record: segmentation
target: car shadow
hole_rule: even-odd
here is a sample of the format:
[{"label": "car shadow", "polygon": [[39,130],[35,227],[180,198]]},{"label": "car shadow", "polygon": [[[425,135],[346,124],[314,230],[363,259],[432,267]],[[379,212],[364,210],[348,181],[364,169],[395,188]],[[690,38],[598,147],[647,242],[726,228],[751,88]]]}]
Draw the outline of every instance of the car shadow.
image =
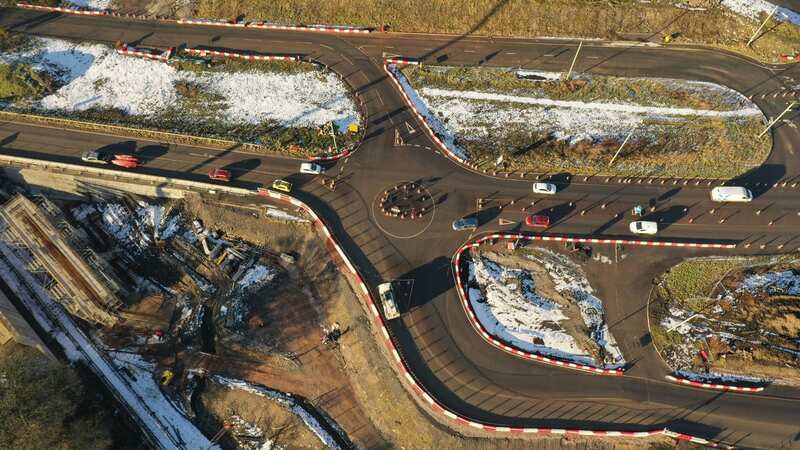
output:
[{"label": "car shadow", "polygon": [[132,154],[136,151],[137,145],[136,141],[129,140],[103,146],[96,149],[99,153],[104,154],[108,154],[123,153]]},{"label": "car shadow", "polygon": [[136,156],[141,159],[152,160],[156,159],[166,154],[169,149],[168,145],[162,144],[157,145],[149,145],[141,147],[136,151]]},{"label": "car shadow", "polygon": [[258,168],[261,164],[263,160],[256,158],[251,158],[249,159],[240,160],[222,167],[224,169],[230,171],[233,179],[238,178]]},{"label": "car shadow", "polygon": [[659,231],[661,231],[667,228],[674,223],[685,217],[688,213],[688,207],[681,205],[676,205],[665,209],[656,211],[645,215],[640,220],[647,221],[657,222]]},{"label": "car shadow", "polygon": [[776,183],[784,177],[786,173],[786,167],[782,164],[764,164],[726,182],[724,186],[740,186],[748,188],[753,193],[753,198],[757,198],[767,192]]}]

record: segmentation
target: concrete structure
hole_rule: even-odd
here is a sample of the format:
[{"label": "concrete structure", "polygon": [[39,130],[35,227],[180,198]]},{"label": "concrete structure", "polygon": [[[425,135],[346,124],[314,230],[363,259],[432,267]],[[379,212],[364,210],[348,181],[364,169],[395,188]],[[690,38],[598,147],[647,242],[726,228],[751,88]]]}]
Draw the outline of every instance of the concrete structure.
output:
[{"label": "concrete structure", "polygon": [[48,357],[55,359],[55,358],[38,336],[34,330],[22,316],[11,302],[1,290],[0,293],[0,346],[12,340],[20,344],[35,348]]},{"label": "concrete structure", "polygon": [[122,305],[120,295],[124,293],[122,285],[108,265],[89,248],[84,235],[70,225],[64,218],[61,210],[44,197],[35,197],[34,201],[18,194],[0,209],[0,216],[7,226],[3,238],[11,244],[27,248],[32,256],[27,268],[30,272],[46,277],[44,285],[54,299],[64,305],[69,312],[85,320],[107,326],[113,326],[119,319],[115,313]]}]

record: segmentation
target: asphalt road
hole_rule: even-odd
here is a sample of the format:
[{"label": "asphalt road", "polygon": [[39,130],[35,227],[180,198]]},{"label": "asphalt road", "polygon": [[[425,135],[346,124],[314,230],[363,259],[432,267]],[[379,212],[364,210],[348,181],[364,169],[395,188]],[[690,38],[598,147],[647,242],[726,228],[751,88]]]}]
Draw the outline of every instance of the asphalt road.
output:
[{"label": "asphalt road", "polygon": [[[437,399],[459,414],[498,425],[639,430],[663,427],[746,446],[766,448],[800,448],[800,391],[771,385],[762,395],[709,392],[672,385],[662,378],[668,371],[648,341],[645,308],[651,278],[684,257],[706,254],[710,251],[624,249],[630,256],[616,264],[587,268],[608,310],[608,320],[633,368],[622,378],[594,376],[527,362],[490,347],[472,330],[456,297],[450,270],[450,256],[468,236],[450,230],[451,221],[475,211],[477,198],[489,199],[481,214],[481,231],[519,228],[519,223],[499,227],[498,218],[518,222],[528,213],[547,211],[557,223],[549,232],[627,237],[628,212],[635,203],[656,206],[649,216],[663,223],[660,238],[728,240],[742,244],[736,253],[796,249],[800,191],[790,185],[800,174],[794,143],[800,142],[795,113],[773,131],[774,149],[765,165],[735,182],[751,186],[758,196],[750,205],[713,205],[708,198],[708,187],[669,180],[664,185],[555,175],[562,192],[550,199],[532,195],[529,180],[489,177],[460,167],[437,152],[380,68],[383,54],[421,58],[429,62],[510,66],[544,70],[563,70],[569,65],[576,42],[397,34],[342,37],[320,34],[207,27],[54,15],[15,10],[0,10],[0,26],[39,35],[163,47],[181,44],[282,53],[301,53],[328,65],[342,77],[363,103],[367,113],[367,137],[357,153],[327,169],[346,176],[332,193],[312,177],[297,174],[299,161],[240,152],[181,146],[10,123],[0,123],[0,146],[4,152],[74,162],[84,150],[111,146],[138,151],[146,161],[142,172],[202,180],[211,167],[227,167],[235,173],[234,185],[251,188],[281,177],[294,181],[297,196],[323,215],[372,287],[385,280],[414,280],[411,294],[401,299],[402,318],[390,323],[390,329],[413,372]],[[763,66],[729,53],[681,47],[653,48],[593,42],[585,44],[576,71],[629,76],[657,76],[714,81],[753,97],[768,117],[777,115],[789,101],[785,88],[800,79],[796,65],[783,68]],[[398,225],[372,213],[375,200],[390,184],[415,179],[427,187],[438,201],[433,221]],[[394,129],[401,131],[409,146],[393,146]],[[774,183],[786,180],[788,186],[772,188]]]}]

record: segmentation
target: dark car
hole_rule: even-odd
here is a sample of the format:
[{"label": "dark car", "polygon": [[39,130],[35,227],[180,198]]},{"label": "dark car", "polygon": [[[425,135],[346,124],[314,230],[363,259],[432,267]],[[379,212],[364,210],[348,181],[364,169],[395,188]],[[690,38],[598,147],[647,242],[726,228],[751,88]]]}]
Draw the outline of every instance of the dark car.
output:
[{"label": "dark car", "polygon": [[473,230],[477,229],[478,225],[479,225],[477,217],[466,217],[457,220],[452,223],[452,228],[456,231],[469,230]]}]

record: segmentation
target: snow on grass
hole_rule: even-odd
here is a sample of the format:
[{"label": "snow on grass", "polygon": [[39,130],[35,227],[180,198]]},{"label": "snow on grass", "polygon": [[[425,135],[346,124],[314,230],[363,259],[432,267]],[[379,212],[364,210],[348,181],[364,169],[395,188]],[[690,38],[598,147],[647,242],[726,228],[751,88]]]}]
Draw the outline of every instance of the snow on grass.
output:
[{"label": "snow on grass", "polygon": [[481,289],[470,288],[468,293],[470,301],[479,321],[489,333],[527,351],[540,353],[590,364],[594,363],[593,357],[585,353],[573,336],[566,333],[559,323],[567,319],[559,304],[539,296],[535,292],[534,280],[528,272],[517,270],[509,270],[491,261],[481,258],[469,264],[469,281],[476,282]]},{"label": "snow on grass", "polygon": [[426,122],[433,130],[445,143],[448,149],[463,159],[468,159],[467,152],[463,149],[456,145],[454,133],[440,121],[436,114],[428,107],[428,105],[417,93],[400,70],[394,65],[389,65],[388,68],[399,82],[402,88],[416,109],[424,118]]},{"label": "snow on grass", "polygon": [[[475,138],[488,138],[511,126],[521,126],[527,129],[549,130],[555,138],[568,141],[573,144],[583,140],[595,140],[610,137],[622,138],[635,129],[639,130],[635,135],[641,135],[647,130],[643,125],[649,121],[677,121],[687,117],[726,118],[760,117],[761,113],[756,107],[748,107],[731,111],[716,111],[685,108],[657,107],[615,103],[568,101],[471,91],[457,91],[422,87],[418,98],[425,104],[425,117],[434,117],[438,127],[446,128],[441,134],[447,137],[446,142],[450,146],[456,136]],[[446,127],[441,121],[446,120]]]},{"label": "snow on grass", "polygon": [[309,220],[304,218],[293,215],[279,209],[267,208],[266,211],[266,215],[273,218],[280,220],[294,222],[301,222],[306,223],[310,222]]},{"label": "snow on grass", "polygon": [[93,9],[109,9],[113,0],[69,0],[68,3],[76,6],[88,8]]},{"label": "snow on grass", "polygon": [[693,381],[705,383],[711,383],[734,384],[740,383],[763,384],[771,382],[773,380],[760,377],[754,377],[750,376],[725,374],[713,372],[705,373],[700,373],[683,370],[679,370],[675,372],[675,376]]},{"label": "snow on grass", "polygon": [[[267,388],[263,386],[251,384],[246,381],[224,377],[219,375],[215,375],[211,378],[216,382],[229,388],[241,390],[263,397],[274,400],[290,410],[296,415],[301,418],[306,425],[315,433],[324,445],[331,449],[337,450],[341,448],[335,439],[327,431],[312,414],[311,414],[289,394]],[[329,423],[340,433],[344,435],[344,431],[339,428],[335,423]]]},{"label": "snow on grass", "polygon": [[[489,333],[525,350],[594,365],[599,363],[580,346],[574,337],[566,332],[561,324],[567,318],[561,305],[536,293],[535,282],[530,272],[517,269],[509,269],[485,258],[481,258],[469,265],[470,284],[477,284],[480,288],[470,287],[468,296],[479,320]],[[530,257],[545,267],[557,291],[576,302],[584,322],[591,333],[591,337],[604,351],[605,357],[601,364],[607,367],[619,367],[625,364],[624,357],[605,323],[603,302],[591,294],[592,290],[581,269],[565,257],[551,252],[543,252],[544,257]]]},{"label": "snow on grass", "polygon": [[554,283],[557,291],[570,297],[577,303],[584,321],[591,334],[591,338],[597,342],[599,346],[603,348],[605,353],[605,362],[606,366],[621,367],[625,362],[624,357],[605,321],[604,306],[602,300],[592,294],[593,291],[581,268],[567,257],[544,249],[539,249],[545,257],[538,257],[528,254],[529,258],[542,264],[547,270],[549,276]]},{"label": "snow on grass", "polygon": [[276,274],[275,270],[268,266],[257,264],[247,270],[247,271],[237,283],[237,288],[241,290],[253,290],[258,288],[269,282],[274,278]]},{"label": "snow on grass", "polygon": [[747,291],[755,293],[764,292],[770,295],[781,295],[800,296],[800,274],[793,270],[788,270],[779,272],[769,272],[747,276],[741,283],[736,292]]},{"label": "snow on grass", "polygon": [[778,20],[791,22],[792,24],[800,26],[800,13],[794,11],[790,9],[776,5],[770,2],[763,0],[722,0],[721,5],[743,16],[758,20],[760,19],[760,13],[769,14],[778,6],[774,16]]},{"label": "snow on grass", "polygon": [[190,82],[200,86],[209,93],[223,96],[223,106],[220,112],[223,119],[232,124],[256,124],[273,119],[285,127],[317,126],[332,122],[342,131],[359,117],[344,83],[333,73],[305,72],[292,74],[257,72],[215,73],[199,74],[179,70],[161,62],[119,55],[108,45],[84,43],[78,44],[59,39],[37,38],[38,45],[32,50],[2,55],[0,61],[9,62],[22,61],[32,63],[36,69],[45,71],[57,77],[64,85],[57,91],[32,104],[33,108],[46,110],[81,111],[93,108],[112,108],[121,110],[131,115],[154,116],[175,105],[179,99],[175,86],[176,82]]}]

